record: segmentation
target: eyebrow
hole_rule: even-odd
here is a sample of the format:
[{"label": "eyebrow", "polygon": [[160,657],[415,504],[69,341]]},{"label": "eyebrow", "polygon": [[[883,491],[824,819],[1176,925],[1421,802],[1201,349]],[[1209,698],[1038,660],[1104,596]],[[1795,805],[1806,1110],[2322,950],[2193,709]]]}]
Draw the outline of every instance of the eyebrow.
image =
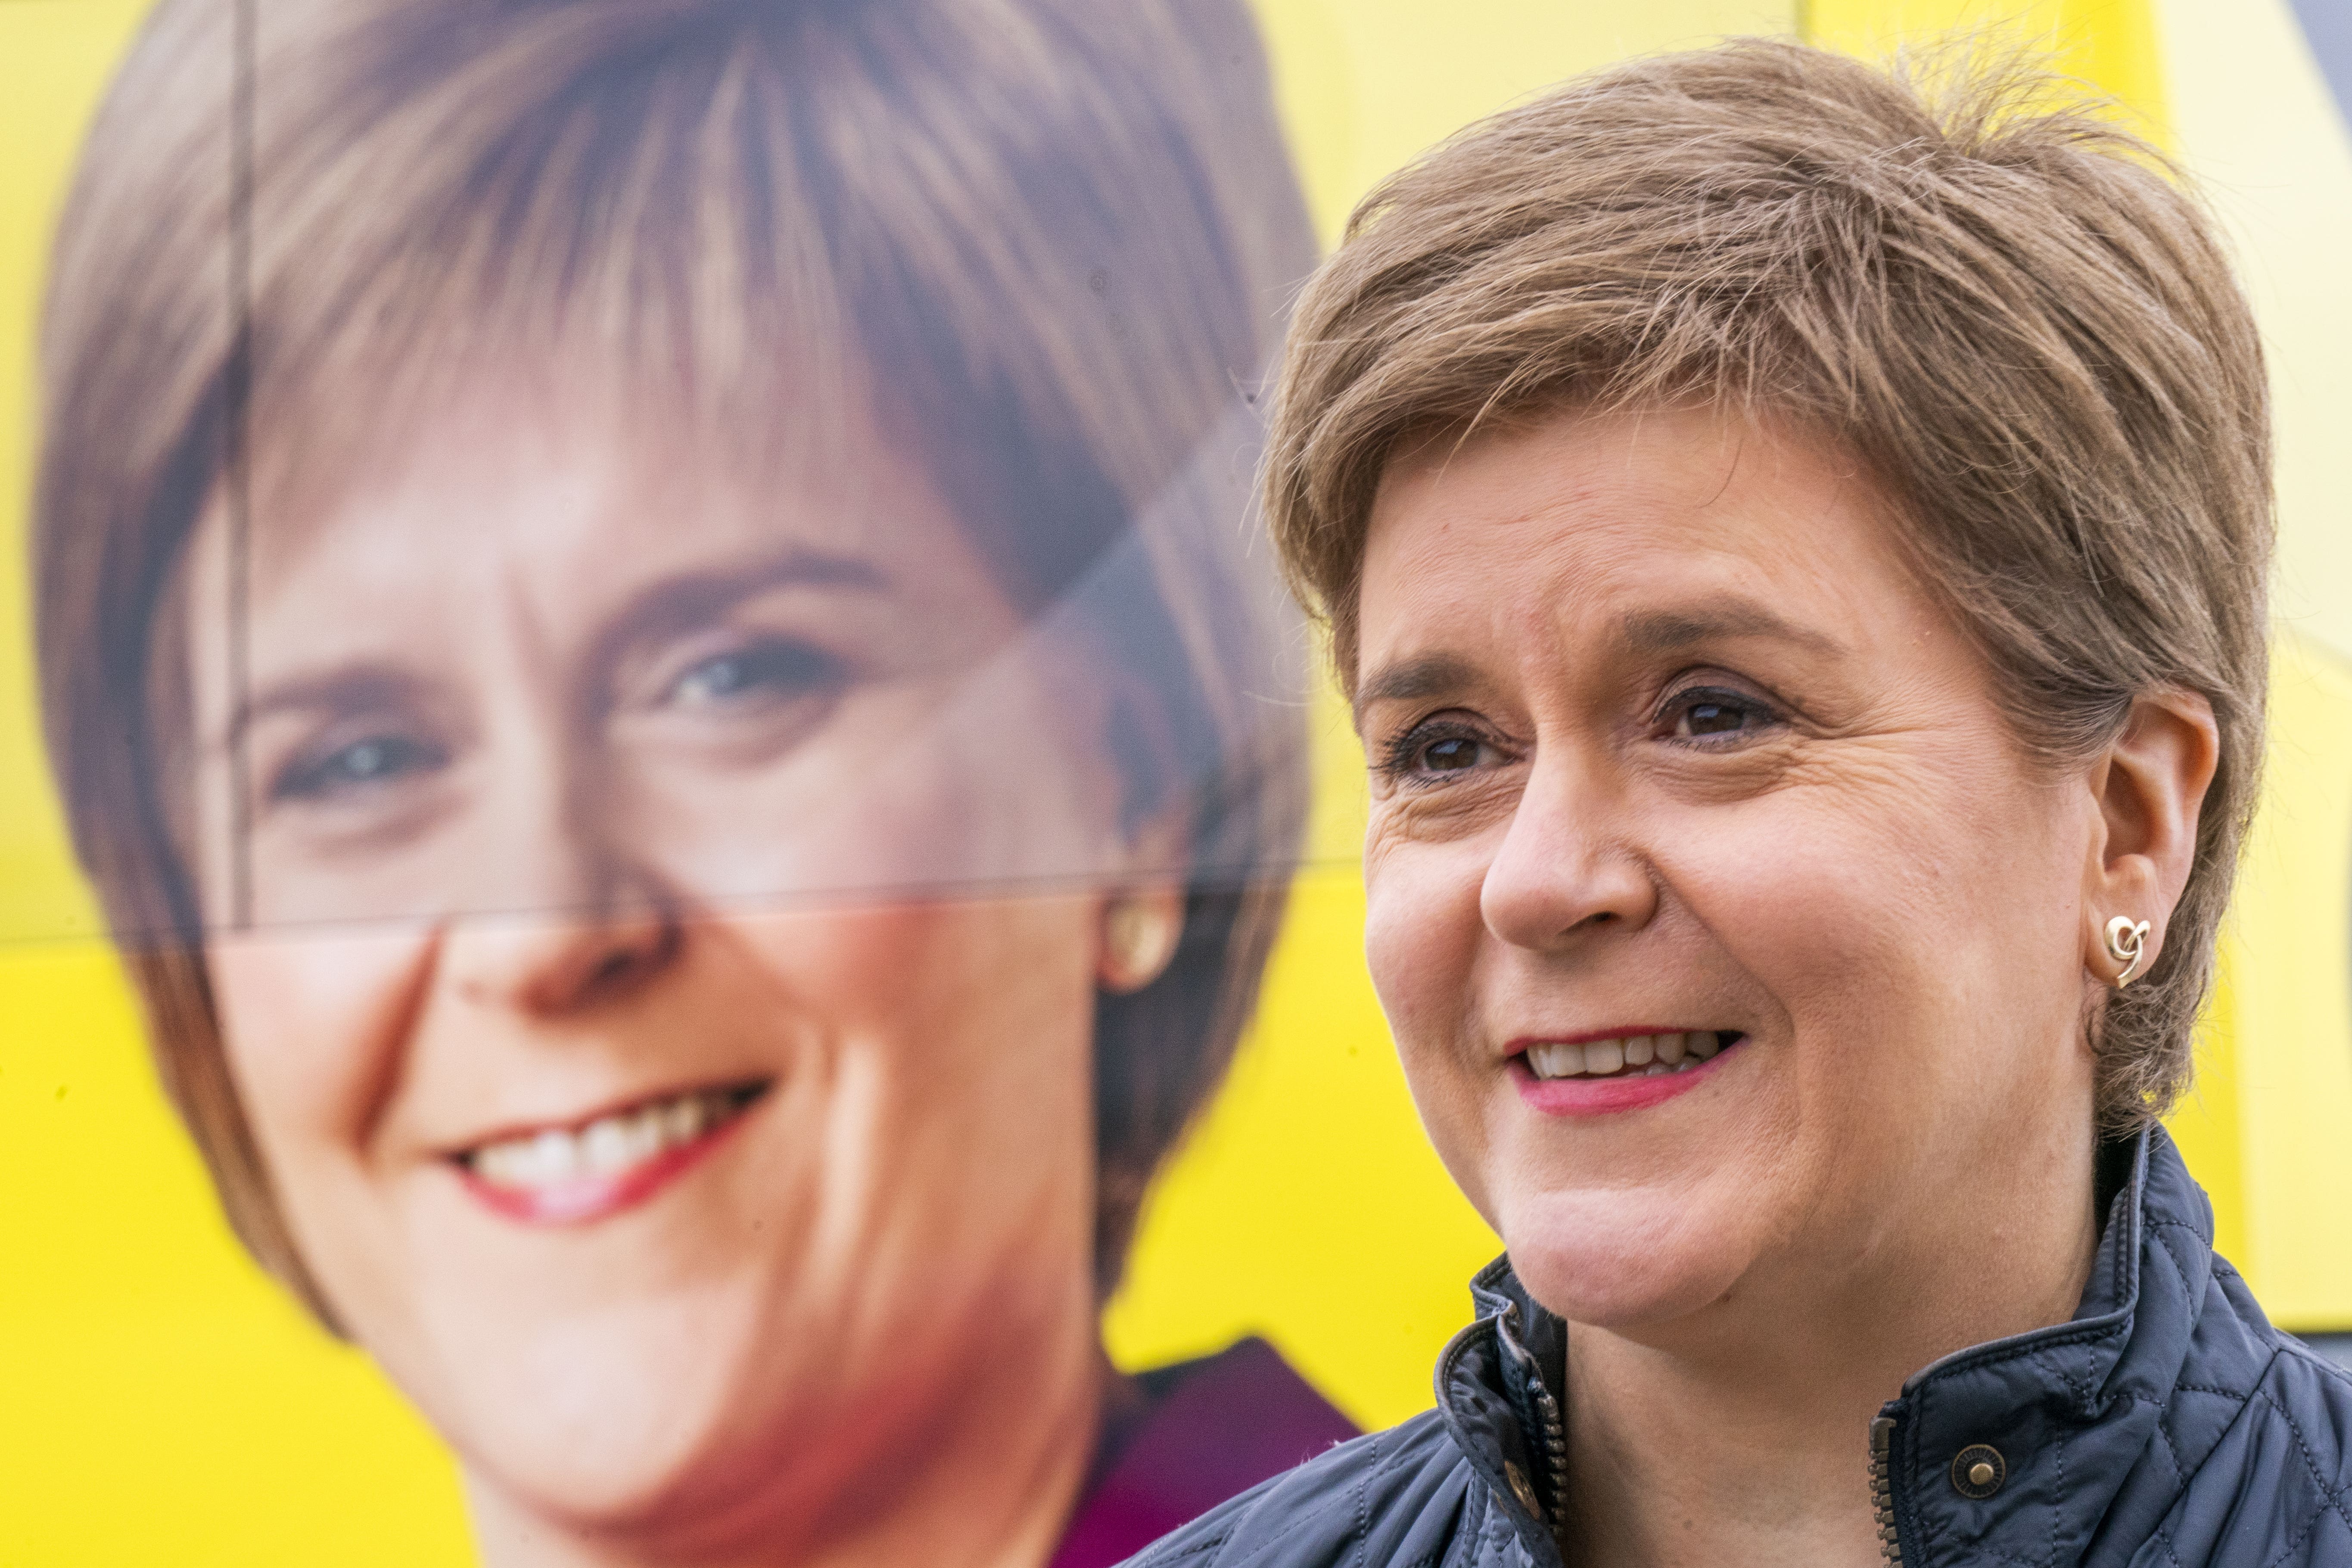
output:
[{"label": "eyebrow", "polygon": [[224,729],[211,745],[234,749],[257,721],[282,712],[320,710],[348,713],[414,704],[425,689],[425,682],[394,666],[369,658],[312,674],[275,682],[236,702]]},{"label": "eyebrow", "polygon": [[1740,600],[1701,612],[1655,611],[1628,613],[1619,624],[1624,644],[1637,653],[1669,653],[1708,641],[1759,637],[1793,643],[1823,653],[1844,653],[1845,646],[1825,632],[1793,623],[1760,605]]},{"label": "eyebrow", "polygon": [[690,627],[745,600],[775,588],[798,585],[848,588],[869,593],[886,591],[890,584],[883,573],[866,561],[796,548],[782,555],[742,566],[685,574],[653,585],[627,603],[596,640],[601,649],[611,650],[646,637],[663,636]]},{"label": "eyebrow", "polygon": [[1351,706],[1359,717],[1366,707],[1379,701],[1414,700],[1461,689],[1477,678],[1470,661],[1450,654],[1433,654],[1402,660],[1383,667],[1358,686]]},{"label": "eyebrow", "polygon": [[[1826,633],[1789,621],[1759,604],[1737,601],[1702,612],[1649,611],[1628,613],[1620,622],[1620,636],[1627,647],[1643,654],[1671,653],[1715,640],[1762,637],[1790,642],[1825,654],[1843,653],[1845,646]],[[1469,660],[1452,654],[1437,653],[1405,658],[1383,667],[1360,684],[1350,707],[1359,720],[1367,707],[1381,701],[1412,701],[1459,690],[1478,681],[1477,670]]]}]

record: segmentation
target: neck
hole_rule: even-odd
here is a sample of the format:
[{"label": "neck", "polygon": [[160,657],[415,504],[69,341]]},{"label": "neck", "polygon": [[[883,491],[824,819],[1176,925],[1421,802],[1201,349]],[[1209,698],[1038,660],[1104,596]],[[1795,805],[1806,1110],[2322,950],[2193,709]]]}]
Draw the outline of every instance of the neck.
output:
[{"label": "neck", "polygon": [[870,1447],[871,1459],[849,1472],[818,1460],[822,1481],[762,1489],[756,1501],[699,1520],[686,1536],[553,1518],[470,1471],[466,1479],[478,1543],[485,1568],[868,1568],[919,1563],[938,1568],[1039,1568],[1052,1557],[1088,1475],[1106,1404],[1118,1382],[1098,1346],[1090,1342],[1076,1364],[1043,1378],[1035,1363],[969,1367],[971,1376],[951,1405],[914,1409],[900,1439]]},{"label": "neck", "polygon": [[1570,1324],[1567,1401],[1570,1460],[1566,1530],[1570,1561],[1609,1568],[1675,1568],[1735,1562],[1761,1568],[1877,1563],[1881,1555],[1868,1488],[1868,1425],[1910,1374],[1948,1352],[2070,1319],[2082,1299],[2097,1242],[2091,1150],[2085,1141],[2077,1158],[2032,1172],[2014,1193],[1977,1188],[1966,1211],[1930,1194],[1900,1245],[1850,1247],[1845,1258],[1810,1257],[1741,1284],[1697,1314],[1638,1337]]}]

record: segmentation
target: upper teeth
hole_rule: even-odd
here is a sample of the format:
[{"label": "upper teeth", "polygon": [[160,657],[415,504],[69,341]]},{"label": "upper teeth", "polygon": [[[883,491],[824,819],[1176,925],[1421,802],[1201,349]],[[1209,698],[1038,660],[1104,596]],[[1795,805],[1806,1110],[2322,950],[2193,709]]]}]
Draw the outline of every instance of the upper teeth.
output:
[{"label": "upper teeth", "polygon": [[1721,1048],[1717,1034],[1711,1030],[1628,1037],[1574,1044],[1551,1041],[1532,1046],[1525,1052],[1532,1074],[1539,1079],[1612,1074],[1630,1068],[1647,1077],[1689,1069],[1715,1056]]},{"label": "upper teeth", "polygon": [[472,1152],[468,1163],[478,1177],[496,1185],[515,1188],[545,1187],[577,1179],[608,1176],[642,1163],[667,1150],[688,1143],[740,1110],[743,1100],[731,1090],[698,1090],[598,1119],[576,1130],[550,1128],[486,1144]]}]

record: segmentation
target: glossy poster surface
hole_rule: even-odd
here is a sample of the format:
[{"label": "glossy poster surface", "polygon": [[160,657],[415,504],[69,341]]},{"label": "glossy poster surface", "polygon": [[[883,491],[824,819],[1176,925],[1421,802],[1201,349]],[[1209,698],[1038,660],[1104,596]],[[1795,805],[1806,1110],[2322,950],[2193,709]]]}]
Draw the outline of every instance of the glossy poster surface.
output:
[{"label": "glossy poster surface", "polygon": [[[1343,1432],[1412,1414],[1491,1241],[1427,1151],[1362,973],[1353,859],[1361,761],[1248,518],[1255,399],[1289,290],[1371,182],[1449,130],[1577,69],[1727,32],[1792,31],[1864,51],[1969,18],[1945,5],[1403,6],[1382,4],[327,5],[23,0],[0,16],[14,139],[35,151],[0,207],[10,525],[0,906],[1,1559],[36,1563],[522,1561],[572,1538],[683,1552],[713,1518],[782,1555],[939,1556],[941,1530],[1032,1563],[1110,1561],[1155,1508],[1181,1513]],[[2352,1328],[2352,1248],[2329,1132],[2351,1114],[2352,553],[2326,442],[2352,321],[2316,280],[2352,210],[2352,157],[2314,46],[2284,4],[2249,27],[2183,1],[2042,8],[2037,37],[2221,181],[2282,368],[2286,549],[2273,780],[2184,1135],[2234,1257],[2289,1327]],[[1119,1457],[1192,1488],[1156,1500],[1121,1491]],[[1235,1428],[1272,1435],[1260,1454],[1211,1460]],[[837,1510],[886,1477],[893,1507]]]}]

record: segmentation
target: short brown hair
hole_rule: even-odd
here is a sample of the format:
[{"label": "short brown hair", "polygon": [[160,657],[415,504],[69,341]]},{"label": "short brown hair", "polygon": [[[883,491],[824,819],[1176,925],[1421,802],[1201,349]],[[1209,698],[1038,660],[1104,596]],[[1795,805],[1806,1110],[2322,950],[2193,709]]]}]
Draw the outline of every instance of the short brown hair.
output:
[{"label": "short brown hair", "polygon": [[756,451],[761,411],[866,398],[889,437],[929,467],[1015,604],[1040,608],[1079,581],[1150,713],[1138,721],[1185,776],[1129,770],[1136,787],[1183,791],[1192,873],[1181,949],[1160,980],[1097,1006],[1097,1282],[1113,1280],[1150,1174],[1221,1075],[1255,1000],[1304,816],[1302,724],[1268,685],[1296,639],[1244,542],[1255,418],[1243,408],[1314,251],[1251,17],[1238,0],[287,0],[261,8],[250,150],[250,348],[242,353],[231,275],[237,43],[233,0],[163,0],[121,71],[91,133],[58,239],[43,350],[48,404],[36,512],[38,634],[47,733],[75,837],[146,1003],[159,1067],[244,1241],[322,1314],[229,1078],[210,989],[180,800],[188,696],[165,642],[190,534],[249,425],[258,447],[366,438],[383,409],[374,381],[447,346],[604,354],[619,383],[719,420]]},{"label": "short brown hair", "polygon": [[1296,589],[1328,624],[1342,684],[1354,680],[1359,576],[1374,490],[1400,442],[1543,408],[1701,403],[1787,417],[1852,451],[1894,504],[1911,554],[1992,668],[2011,729],[2037,757],[2086,756],[2116,735],[2136,697],[2159,686],[2193,689],[2211,701],[2221,742],[2189,880],[2149,979],[2110,998],[2094,1034],[2101,1124],[2119,1131],[2160,1116],[2190,1079],[2190,1037],[2257,783],[2266,677],[2266,575],[2273,533],[2267,384],[2255,326],[2209,217],[2153,151],[2094,105],[2021,65],[1951,51],[1890,71],[1793,43],[1743,41],[1600,71],[1470,128],[1374,190],[1301,299],[1281,375],[1263,490],[1269,525]]}]

